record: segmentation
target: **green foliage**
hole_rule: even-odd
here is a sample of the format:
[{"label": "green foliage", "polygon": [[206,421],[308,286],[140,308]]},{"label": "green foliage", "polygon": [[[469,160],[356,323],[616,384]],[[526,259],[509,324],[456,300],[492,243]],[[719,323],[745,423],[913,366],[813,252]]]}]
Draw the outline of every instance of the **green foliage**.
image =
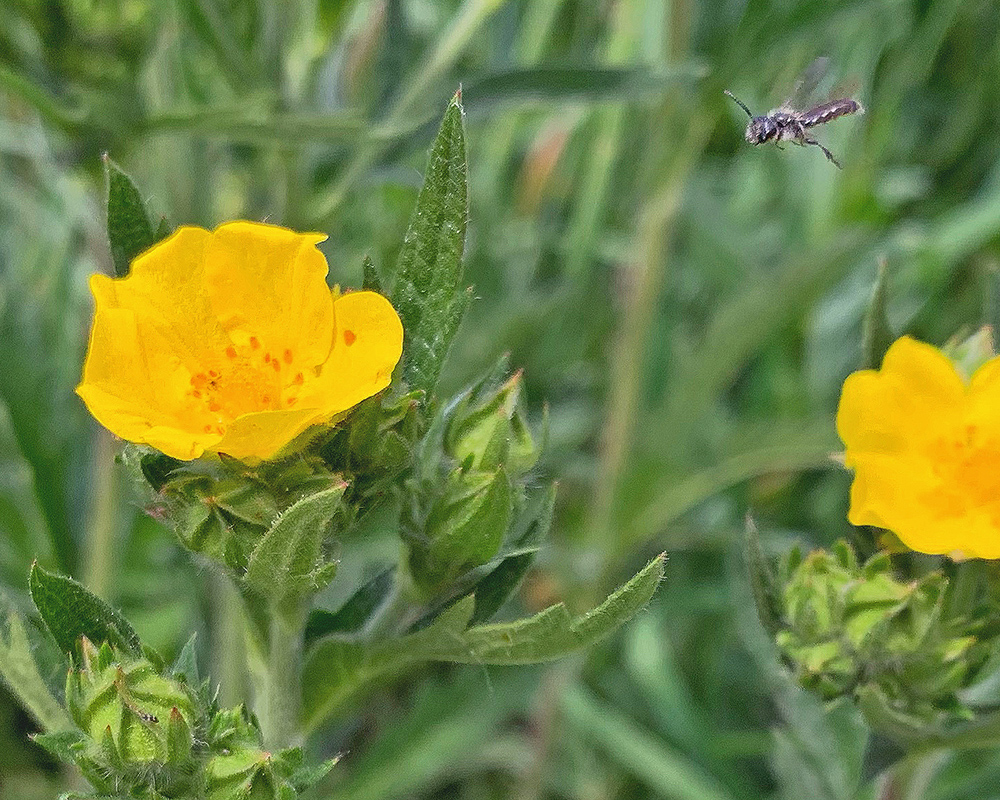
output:
[{"label": "green foliage", "polygon": [[27,709],[45,730],[60,731],[71,727],[70,719],[45,680],[33,652],[35,643],[29,635],[29,630],[23,618],[13,609],[7,609],[0,633],[0,675],[25,709]]},{"label": "green foliage", "polygon": [[404,379],[411,388],[431,392],[437,382],[441,367],[469,301],[469,294],[460,287],[468,211],[466,150],[461,92],[452,97],[431,151],[423,186],[417,199],[392,278],[388,295],[401,318],[406,335],[404,341]]},{"label": "green foliage", "polygon": [[314,767],[304,766],[302,752],[296,747],[273,753],[264,751],[259,726],[244,707],[220,708],[210,693],[208,682],[191,684],[188,680],[196,670],[189,656],[183,656],[172,669],[160,669],[146,659],[124,656],[106,643],[97,648],[84,637],[80,644],[80,666],[68,672],[65,700],[78,728],[37,736],[36,741],[62,760],[74,762],[98,793],[87,797],[126,796],[151,800],[194,798],[201,800],[229,800],[252,797],[273,800],[292,800],[322,777],[334,766],[334,759]]},{"label": "green foliage", "polygon": [[329,489],[306,496],[282,514],[256,545],[249,559],[244,580],[248,587],[262,596],[275,598],[305,596],[325,586],[335,575],[336,563],[326,563],[322,547],[334,518],[340,510],[346,484],[342,483]]},{"label": "green foliage", "polygon": [[139,638],[126,619],[118,612],[88,591],[73,579],[47,572],[35,563],[32,567],[29,580],[31,598],[39,614],[63,653],[72,655],[81,636],[99,644],[106,642],[123,652],[136,656],[142,651]]},{"label": "green foliage", "polygon": [[[79,577],[167,653],[199,629],[198,652],[236,705],[247,679],[238,618],[212,570],[192,566],[156,521],[172,496],[134,501],[97,448],[110,450],[74,396],[90,310],[85,276],[112,267],[103,242],[101,152],[110,152],[170,219],[207,226],[238,216],[327,232],[333,281],[353,288],[366,276],[391,275],[442,109],[460,82],[466,114],[470,208],[462,283],[475,285],[475,297],[441,371],[437,394],[446,398],[475,381],[502,352],[524,373],[522,401],[534,425],[548,403],[550,439],[529,488],[529,507],[559,477],[550,542],[518,554],[513,529],[493,560],[458,577],[452,592],[486,597],[490,571],[511,563],[525,584],[476,622],[533,612],[560,598],[582,609],[651,551],[670,550],[670,580],[649,614],[580,663],[560,664],[525,678],[474,668],[421,673],[371,697],[352,723],[318,730],[310,745],[348,754],[320,798],[646,798],[669,768],[642,766],[679,757],[741,798],[872,797],[860,780],[865,730],[843,707],[827,713],[810,696],[784,688],[730,554],[752,509],[765,555],[782,550],[793,537],[821,546],[852,532],[844,521],[848,477],[827,456],[839,448],[831,421],[841,380],[858,362],[874,267],[884,256],[892,271],[886,316],[892,328],[940,344],[964,326],[997,325],[998,95],[998,14],[991,5],[945,1],[696,5],[658,0],[611,4],[541,0],[290,4],[258,2],[76,3],[0,3],[0,584],[19,599],[30,562]],[[752,148],[742,140],[743,114],[720,93],[728,87],[756,109],[777,106],[807,63],[821,54],[868,113],[816,129],[846,169],[838,173],[815,148]],[[341,567],[318,603],[333,613],[398,560],[390,475],[350,463],[349,491],[365,492],[366,510],[330,547]],[[25,738],[25,720],[6,693],[0,701],[5,800],[50,800],[62,777]],[[948,752],[927,793],[937,800],[993,797],[1000,773],[995,754]],[[645,735],[640,759],[557,714],[563,686]],[[206,515],[204,532],[225,557],[230,527],[267,531],[267,508],[250,509],[243,489]],[[365,596],[340,632],[385,636],[390,591]],[[65,672],[50,665],[24,605],[21,612],[40,674],[56,697]],[[398,436],[380,464],[409,464],[416,435],[377,415]],[[342,431],[330,440],[328,466],[350,449]],[[282,487],[271,515],[298,499]],[[855,534],[859,553],[876,545],[863,530]],[[241,569],[250,553],[228,552]]]},{"label": "green foliage", "polygon": [[106,154],[104,159],[107,187],[107,228],[115,276],[124,277],[128,275],[132,260],[163,237],[154,232],[143,199],[131,179]]},{"label": "green foliage", "polygon": [[664,558],[658,557],[598,607],[579,617],[573,617],[563,604],[553,606],[531,617],[513,622],[469,626],[476,605],[473,598],[465,598],[446,610],[428,627],[403,637],[365,645],[334,637],[319,640],[308,653],[303,684],[306,727],[312,729],[357,694],[378,681],[423,661],[505,665],[530,664],[556,659],[592,644],[607,635],[633,616],[648,603],[663,576]]}]

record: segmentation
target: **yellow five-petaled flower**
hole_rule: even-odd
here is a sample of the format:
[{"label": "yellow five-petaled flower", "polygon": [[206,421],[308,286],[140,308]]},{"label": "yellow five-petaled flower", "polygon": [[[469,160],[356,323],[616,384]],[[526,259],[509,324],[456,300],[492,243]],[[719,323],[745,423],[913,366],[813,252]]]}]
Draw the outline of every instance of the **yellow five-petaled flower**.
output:
[{"label": "yellow five-petaled flower", "polygon": [[967,557],[1000,558],[1000,357],[987,361],[966,382],[950,359],[937,348],[903,336],[888,349],[881,369],[857,371],[845,380],[837,416],[837,429],[846,447],[845,464],[854,471],[849,516],[853,524],[878,526],[894,532],[910,549],[931,554],[960,553]]},{"label": "yellow five-petaled flower", "polygon": [[224,224],[212,232],[196,227],[184,227],[134,260],[129,276],[120,280],[97,274],[90,279],[96,307],[82,382],[76,390],[94,416],[107,428],[125,440],[147,444],[177,459],[192,460],[207,451],[224,453],[242,460],[269,459],[310,425],[328,421],[386,387],[401,354],[403,333],[398,315],[387,300],[374,292],[332,293],[325,281],[329,265],[316,245],[326,237],[315,233],[300,234],[277,226],[241,221]]}]

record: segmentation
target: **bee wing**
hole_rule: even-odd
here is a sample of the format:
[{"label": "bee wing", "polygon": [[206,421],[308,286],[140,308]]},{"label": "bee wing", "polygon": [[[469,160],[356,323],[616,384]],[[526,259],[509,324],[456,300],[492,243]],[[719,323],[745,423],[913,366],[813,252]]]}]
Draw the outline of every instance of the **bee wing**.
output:
[{"label": "bee wing", "polygon": [[813,105],[812,99],[815,95],[818,88],[828,74],[830,59],[824,55],[814,59],[807,67],[799,77],[791,94],[781,105],[778,110],[791,113],[807,108]]}]

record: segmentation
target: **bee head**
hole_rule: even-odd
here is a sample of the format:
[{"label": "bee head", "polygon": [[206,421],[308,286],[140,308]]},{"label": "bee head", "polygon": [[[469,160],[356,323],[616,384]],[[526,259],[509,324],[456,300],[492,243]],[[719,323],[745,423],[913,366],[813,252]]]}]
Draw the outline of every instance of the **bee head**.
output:
[{"label": "bee head", "polygon": [[767,116],[758,116],[752,118],[748,124],[745,134],[746,141],[754,145],[766,142],[774,138],[778,132],[778,126],[772,118]]}]

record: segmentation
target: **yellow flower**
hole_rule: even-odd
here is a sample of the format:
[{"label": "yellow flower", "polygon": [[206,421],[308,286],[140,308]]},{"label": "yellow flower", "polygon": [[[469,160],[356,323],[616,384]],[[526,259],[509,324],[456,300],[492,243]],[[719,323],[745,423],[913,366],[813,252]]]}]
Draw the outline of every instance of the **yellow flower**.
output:
[{"label": "yellow flower", "polygon": [[316,245],[326,237],[313,233],[301,234],[276,226],[240,221],[224,224],[212,232],[196,227],[184,227],[134,260],[128,278],[114,280],[100,274],[90,278],[96,309],[81,385],[76,390],[94,416],[112,432],[129,441],[147,444],[173,457],[189,461],[210,450],[245,460],[268,459],[310,425],[327,421],[386,387],[401,353],[403,332],[398,315],[384,296],[364,291],[335,296],[325,282],[328,264]]},{"label": "yellow flower", "polygon": [[961,553],[968,557],[1000,558],[1000,357],[985,362],[966,382],[949,358],[934,347],[903,336],[888,349],[881,370],[863,370],[850,375],[843,386],[837,417],[838,432],[846,447],[845,465],[855,471],[848,518],[855,525],[875,525],[892,531],[911,549],[930,554]]}]

